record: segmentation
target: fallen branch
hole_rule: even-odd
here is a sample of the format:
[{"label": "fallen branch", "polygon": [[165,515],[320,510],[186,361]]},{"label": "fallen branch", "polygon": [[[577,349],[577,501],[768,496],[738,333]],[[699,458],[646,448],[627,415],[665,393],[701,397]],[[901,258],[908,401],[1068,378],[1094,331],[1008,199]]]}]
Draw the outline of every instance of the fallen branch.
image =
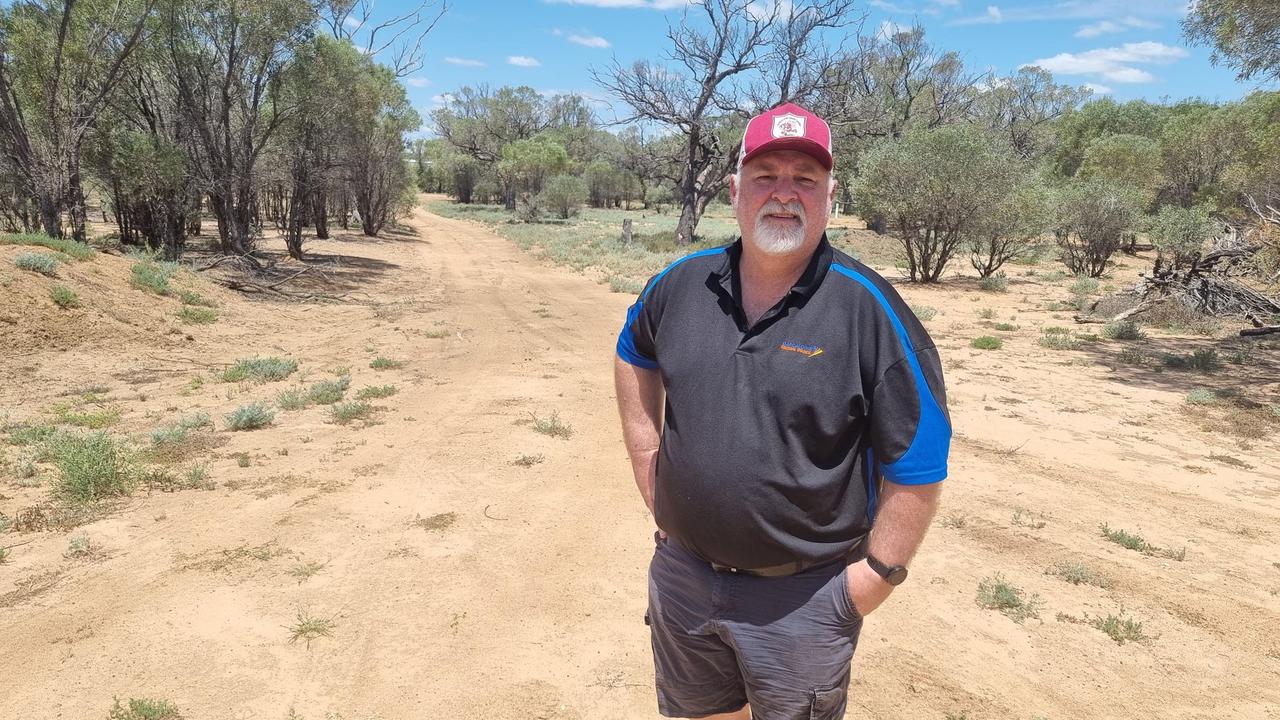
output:
[{"label": "fallen branch", "polygon": [[1247,328],[1239,331],[1239,336],[1257,336],[1266,335],[1274,333],[1280,333],[1280,325],[1273,325],[1254,328]]},{"label": "fallen branch", "polygon": [[1097,318],[1078,315],[1074,316],[1075,322],[1082,324],[1105,324],[1124,321],[1141,313],[1148,311],[1157,305],[1162,303],[1168,298],[1158,298],[1154,300],[1145,301],[1134,307],[1124,311],[1110,318]]}]

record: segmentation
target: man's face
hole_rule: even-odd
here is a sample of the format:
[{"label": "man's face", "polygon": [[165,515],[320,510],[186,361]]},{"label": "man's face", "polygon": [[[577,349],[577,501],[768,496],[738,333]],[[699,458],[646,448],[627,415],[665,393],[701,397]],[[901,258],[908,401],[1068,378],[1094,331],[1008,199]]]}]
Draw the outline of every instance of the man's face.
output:
[{"label": "man's face", "polygon": [[743,240],[766,254],[781,255],[799,251],[811,251],[816,245],[826,228],[834,189],[829,171],[807,154],[789,150],[782,150],[761,155],[744,164],[736,178],[731,178],[730,191]]}]

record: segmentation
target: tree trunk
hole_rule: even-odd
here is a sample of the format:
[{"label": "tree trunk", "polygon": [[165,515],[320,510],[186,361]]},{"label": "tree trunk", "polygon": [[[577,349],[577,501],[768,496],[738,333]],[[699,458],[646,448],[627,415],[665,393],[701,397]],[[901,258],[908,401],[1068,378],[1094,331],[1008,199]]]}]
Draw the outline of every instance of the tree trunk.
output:
[{"label": "tree trunk", "polygon": [[329,239],[326,199],[326,195],[323,191],[319,191],[313,194],[312,205],[312,213],[316,231],[316,237],[319,239]]},{"label": "tree trunk", "polygon": [[69,170],[69,217],[72,239],[82,243],[87,242],[86,224],[87,214],[80,170],[79,149],[75,148],[72,153]]},{"label": "tree trunk", "polygon": [[59,205],[51,195],[46,193],[40,193],[38,200],[42,228],[49,237],[63,238]]}]

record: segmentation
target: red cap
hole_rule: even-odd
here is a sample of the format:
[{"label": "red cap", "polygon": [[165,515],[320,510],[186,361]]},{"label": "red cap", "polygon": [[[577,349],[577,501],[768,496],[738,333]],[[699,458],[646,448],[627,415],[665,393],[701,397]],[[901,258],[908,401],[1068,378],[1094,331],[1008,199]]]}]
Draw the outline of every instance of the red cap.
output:
[{"label": "red cap", "polygon": [[779,150],[792,150],[808,154],[830,171],[833,166],[830,128],[824,120],[808,110],[793,103],[785,103],[752,118],[748,124],[744,135],[739,157],[738,167],[764,153]]}]

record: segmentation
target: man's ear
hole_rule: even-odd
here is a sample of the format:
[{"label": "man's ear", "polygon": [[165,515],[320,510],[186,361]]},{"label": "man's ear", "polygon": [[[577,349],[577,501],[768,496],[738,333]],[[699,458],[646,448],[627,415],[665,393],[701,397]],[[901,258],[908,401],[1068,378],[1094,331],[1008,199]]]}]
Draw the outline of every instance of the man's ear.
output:
[{"label": "man's ear", "polygon": [[838,179],[832,176],[830,184],[830,189],[828,199],[829,204],[834,203],[834,199],[838,185]]},{"label": "man's ear", "polygon": [[737,173],[728,175],[730,197],[732,206],[736,207],[737,193]]}]

